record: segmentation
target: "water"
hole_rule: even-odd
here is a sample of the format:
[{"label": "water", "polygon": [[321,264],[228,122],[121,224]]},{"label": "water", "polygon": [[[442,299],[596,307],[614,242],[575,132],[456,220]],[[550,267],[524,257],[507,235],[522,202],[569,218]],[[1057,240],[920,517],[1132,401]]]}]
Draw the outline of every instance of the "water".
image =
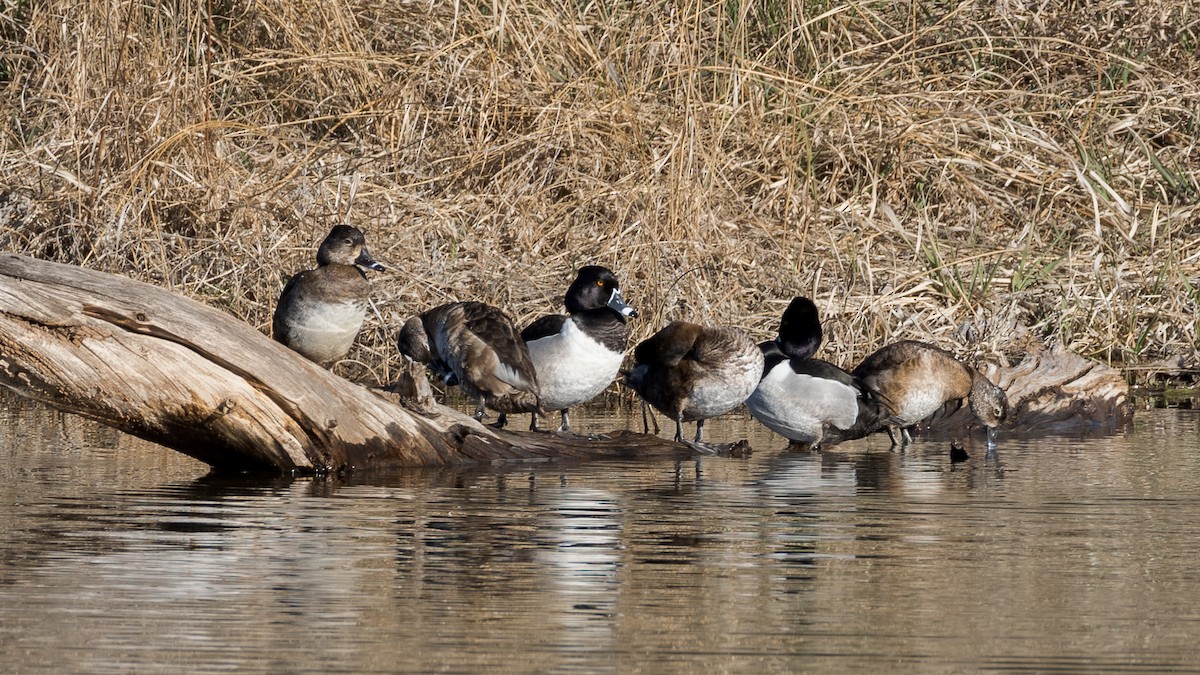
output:
[{"label": "water", "polygon": [[[5,395],[0,400],[0,662],[6,672],[530,672],[863,672],[1151,672],[1200,670],[1200,565],[1195,561],[1200,505],[1200,413],[1180,410],[1141,410],[1130,432],[1099,438],[1001,439],[993,457],[973,446],[969,462],[951,465],[945,443],[919,442],[903,454],[889,451],[885,436],[840,446],[824,454],[794,453],[747,417],[713,422],[706,430],[713,441],[748,436],[756,451],[749,458],[535,465],[375,474],[328,481],[213,478],[197,462],[84,421]],[[634,425],[630,418],[578,414],[575,425],[591,429]]]}]

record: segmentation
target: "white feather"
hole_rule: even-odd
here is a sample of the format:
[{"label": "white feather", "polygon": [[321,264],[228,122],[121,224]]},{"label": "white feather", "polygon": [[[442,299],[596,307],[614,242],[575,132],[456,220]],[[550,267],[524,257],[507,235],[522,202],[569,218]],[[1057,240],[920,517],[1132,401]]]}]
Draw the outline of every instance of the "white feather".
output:
[{"label": "white feather", "polygon": [[826,424],[845,430],[855,424],[858,412],[858,393],[856,389],[842,382],[795,373],[786,360],[775,366],[761,381],[746,402],[752,415],[771,430],[789,439],[807,443],[820,443]]},{"label": "white feather", "polygon": [[323,303],[318,306],[301,305],[298,314],[289,324],[290,345],[296,350],[306,354],[318,361],[325,361],[337,358],[350,349],[365,317],[365,308],[362,302],[349,301],[337,303]]},{"label": "white feather", "polygon": [[612,351],[586,334],[571,320],[566,320],[560,333],[527,342],[527,348],[537,373],[541,395],[547,410],[560,410],[584,403],[593,399],[612,383],[618,373],[623,357],[622,353]]}]

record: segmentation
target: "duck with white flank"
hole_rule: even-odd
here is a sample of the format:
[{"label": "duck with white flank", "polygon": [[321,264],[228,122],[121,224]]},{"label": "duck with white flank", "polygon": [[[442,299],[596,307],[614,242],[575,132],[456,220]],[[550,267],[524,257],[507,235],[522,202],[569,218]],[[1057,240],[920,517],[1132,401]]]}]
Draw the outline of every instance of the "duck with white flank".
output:
[{"label": "duck with white flank", "polygon": [[[610,270],[601,266],[590,265],[580,269],[565,295],[564,302],[568,315],[546,315],[534,321],[521,332],[536,370],[543,404],[547,411],[561,411],[560,431],[571,433],[567,408],[589,402],[610,385],[617,376],[627,348],[629,331],[627,319],[637,316],[637,311],[623,300],[619,282]],[[536,430],[537,415],[531,419],[530,430]]]},{"label": "duck with white flank", "polygon": [[888,411],[879,396],[862,381],[831,363],[813,358],[824,337],[816,305],[806,297],[795,297],[782,316],[776,340],[759,344],[765,358],[764,375],[745,403],[753,416],[771,430],[791,440],[793,444],[809,448],[832,445],[844,441],[863,437],[881,428]]}]

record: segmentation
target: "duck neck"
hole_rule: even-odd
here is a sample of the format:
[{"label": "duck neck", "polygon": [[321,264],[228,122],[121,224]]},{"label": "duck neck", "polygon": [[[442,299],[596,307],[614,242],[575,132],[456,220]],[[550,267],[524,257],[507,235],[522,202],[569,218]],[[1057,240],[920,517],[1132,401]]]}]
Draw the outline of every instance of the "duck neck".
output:
[{"label": "duck neck", "polygon": [[786,340],[782,334],[777,338],[775,342],[781,352],[790,358],[802,360],[812,358],[819,348],[822,341],[822,335],[819,327],[813,332],[809,332],[801,335],[789,336]]},{"label": "duck neck", "polygon": [[985,376],[977,370],[968,366],[972,373],[972,383],[968,403],[973,414],[988,427],[994,427],[1001,423],[1007,415],[1007,398],[1002,389],[993,383]]}]

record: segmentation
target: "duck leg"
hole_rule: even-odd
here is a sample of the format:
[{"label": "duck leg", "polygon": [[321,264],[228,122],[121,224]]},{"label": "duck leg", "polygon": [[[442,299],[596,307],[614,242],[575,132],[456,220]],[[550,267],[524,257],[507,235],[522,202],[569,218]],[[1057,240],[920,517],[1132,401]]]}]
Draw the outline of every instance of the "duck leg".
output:
[{"label": "duck leg", "polygon": [[[480,399],[478,403],[474,414],[474,418],[481,423],[485,417],[485,404],[484,399]],[[502,412],[496,422],[490,425],[492,428],[501,429],[507,424],[507,417]]]},{"label": "duck leg", "polygon": [[656,418],[653,413],[648,411],[649,407],[645,400],[641,400],[641,409],[643,421],[643,434],[649,434],[650,422],[653,422],[654,430],[654,434],[656,435],[660,433],[660,428]]},{"label": "duck leg", "polygon": [[682,413],[677,419],[677,434],[676,438],[677,442],[683,443],[698,453],[708,455],[713,455],[718,454],[724,450],[732,448],[733,444],[728,444],[717,446],[710,445],[703,442],[703,431],[704,419],[697,420],[697,429],[694,439],[690,441],[683,440],[682,435],[682,424],[681,426]]},{"label": "duck leg", "polygon": [[888,425],[887,432],[893,449],[898,448],[902,448],[910,442],[911,438],[908,434],[907,430],[904,430],[896,426]]},{"label": "duck leg", "polygon": [[582,434],[575,432],[571,426],[568,409],[566,408],[559,411],[561,415],[561,424],[555,434],[565,438],[580,438],[594,440],[598,438],[598,436],[586,434]]}]

